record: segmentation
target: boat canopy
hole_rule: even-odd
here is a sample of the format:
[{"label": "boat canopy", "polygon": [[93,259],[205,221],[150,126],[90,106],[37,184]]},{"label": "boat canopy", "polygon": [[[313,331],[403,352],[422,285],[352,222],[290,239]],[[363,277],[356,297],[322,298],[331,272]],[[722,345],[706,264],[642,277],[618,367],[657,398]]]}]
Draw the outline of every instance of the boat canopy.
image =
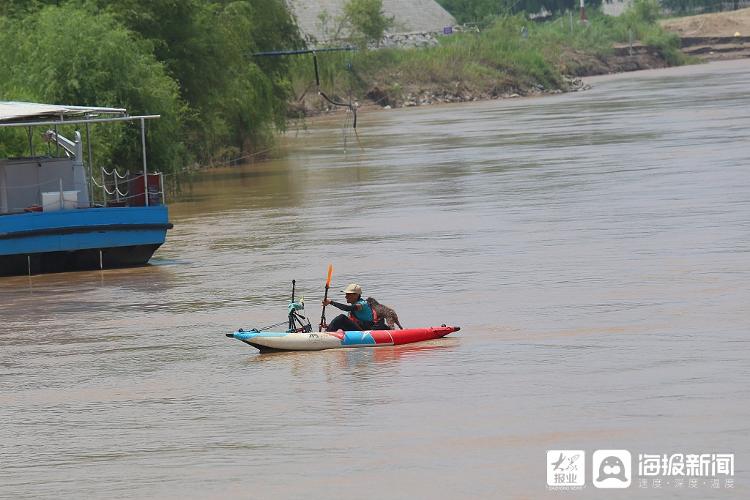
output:
[{"label": "boat canopy", "polygon": [[[24,157],[0,159],[0,214],[47,205],[44,200],[45,194],[60,207],[70,208],[89,207],[91,197],[89,179],[96,184],[94,177],[89,124],[124,122],[140,122],[140,134],[142,166],[141,171],[129,177],[127,173],[123,176],[116,170],[109,172],[100,166],[102,184],[97,184],[103,191],[102,197],[104,206],[108,205],[107,195],[115,195],[115,202],[122,203],[121,197],[129,197],[121,191],[115,178],[110,191],[106,177],[110,175],[129,182],[140,177],[142,183],[148,182],[155,183],[158,177],[158,192],[163,193],[160,174],[149,175],[146,154],[146,120],[159,118],[161,115],[128,115],[125,108],[60,105],[12,101],[0,101],[0,129],[8,127],[19,127],[28,128],[28,149],[30,156]],[[34,153],[33,127],[43,127],[48,128],[43,135],[45,142],[56,144],[54,156],[48,151],[40,156]],[[159,203],[151,193],[156,193],[149,183],[149,196],[144,196],[145,188],[141,186],[141,192],[129,196],[137,200],[145,200],[141,204],[146,206]],[[83,161],[84,153],[81,134],[77,125],[84,125],[88,146],[88,173]],[[73,140],[63,137],[58,131],[58,126],[76,125]],[[59,157],[60,149],[65,150],[65,158]]]},{"label": "boat canopy", "polygon": [[93,115],[118,115],[122,116],[126,115],[126,109],[122,108],[96,107],[79,106],[57,105],[25,102],[7,101],[0,101],[0,123],[15,123],[29,121],[35,121],[48,119],[64,121],[67,118],[79,118],[90,117]]}]

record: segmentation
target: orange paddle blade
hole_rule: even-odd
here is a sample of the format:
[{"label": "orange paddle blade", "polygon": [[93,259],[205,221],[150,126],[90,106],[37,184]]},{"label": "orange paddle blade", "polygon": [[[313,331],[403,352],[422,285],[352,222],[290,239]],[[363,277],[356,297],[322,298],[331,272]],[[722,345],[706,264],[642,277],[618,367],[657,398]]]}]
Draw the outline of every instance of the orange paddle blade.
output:
[{"label": "orange paddle blade", "polygon": [[333,269],[333,268],[332,264],[329,264],[328,269],[327,279],[326,283],[326,287],[329,287],[330,285]]}]

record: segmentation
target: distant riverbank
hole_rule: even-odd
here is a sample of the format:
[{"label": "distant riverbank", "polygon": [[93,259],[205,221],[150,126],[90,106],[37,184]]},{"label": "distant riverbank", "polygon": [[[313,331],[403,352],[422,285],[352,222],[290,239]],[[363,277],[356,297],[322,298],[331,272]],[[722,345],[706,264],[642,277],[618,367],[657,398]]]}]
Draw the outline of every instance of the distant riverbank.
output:
[{"label": "distant riverbank", "polygon": [[[561,93],[587,89],[582,77],[670,67],[702,61],[746,57],[750,52],[745,47],[750,30],[750,9],[718,14],[710,14],[657,21],[658,11],[645,2],[617,17],[593,13],[588,23],[582,24],[566,16],[544,23],[534,23],[518,16],[497,19],[493,25],[479,33],[458,33],[434,46],[408,49],[385,49],[319,57],[321,68],[321,88],[337,100],[367,106],[393,108]],[[294,72],[295,99],[290,105],[290,115],[294,117],[312,116],[337,109],[317,97],[311,86],[311,63],[302,60]]]},{"label": "distant riverbank", "polygon": [[[497,18],[493,24],[480,32],[459,33],[441,39],[437,46],[407,49],[391,48],[319,55],[320,90],[340,102],[364,101],[383,107],[407,107],[446,102],[460,102],[576,91],[585,88],[579,77],[594,75],[680,65],[690,61],[680,51],[680,37],[663,29],[656,21],[658,12],[640,6],[615,18],[594,12],[587,23],[580,23],[567,16],[537,24],[520,15]],[[294,99],[290,105],[290,117],[308,116],[331,110],[331,104],[318,98],[314,86],[315,78],[310,60],[295,60],[292,80]]]}]

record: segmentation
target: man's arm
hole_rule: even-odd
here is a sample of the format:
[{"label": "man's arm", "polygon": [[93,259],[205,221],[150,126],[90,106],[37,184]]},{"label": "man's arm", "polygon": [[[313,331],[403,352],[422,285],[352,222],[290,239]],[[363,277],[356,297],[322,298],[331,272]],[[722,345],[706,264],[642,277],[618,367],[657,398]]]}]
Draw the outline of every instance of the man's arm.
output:
[{"label": "man's arm", "polygon": [[333,301],[330,301],[330,305],[332,305],[337,308],[344,311],[350,312],[356,310],[358,310],[357,305],[358,307],[358,303],[353,305],[345,304]]},{"label": "man's arm", "polygon": [[362,310],[362,305],[358,303],[352,304],[354,305],[345,304],[333,301],[334,300],[327,299],[327,303],[336,307],[341,310],[349,312]]}]

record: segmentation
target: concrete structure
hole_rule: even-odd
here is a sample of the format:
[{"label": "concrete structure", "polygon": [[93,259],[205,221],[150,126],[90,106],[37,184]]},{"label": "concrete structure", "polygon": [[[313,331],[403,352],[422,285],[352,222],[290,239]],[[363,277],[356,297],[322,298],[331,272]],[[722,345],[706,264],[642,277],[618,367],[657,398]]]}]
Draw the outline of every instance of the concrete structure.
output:
[{"label": "concrete structure", "polygon": [[[394,17],[395,23],[390,33],[434,32],[441,31],[444,27],[455,25],[455,19],[434,0],[383,0],[383,10],[386,15]],[[304,36],[309,39],[313,38],[318,41],[324,41],[334,38],[343,10],[346,0],[286,0]],[[341,32],[339,36],[347,36],[346,32]],[[322,23],[321,18],[327,19]]]},{"label": "concrete structure", "polygon": [[621,14],[633,4],[633,0],[604,0],[601,5],[603,13],[612,16],[618,16]]}]

